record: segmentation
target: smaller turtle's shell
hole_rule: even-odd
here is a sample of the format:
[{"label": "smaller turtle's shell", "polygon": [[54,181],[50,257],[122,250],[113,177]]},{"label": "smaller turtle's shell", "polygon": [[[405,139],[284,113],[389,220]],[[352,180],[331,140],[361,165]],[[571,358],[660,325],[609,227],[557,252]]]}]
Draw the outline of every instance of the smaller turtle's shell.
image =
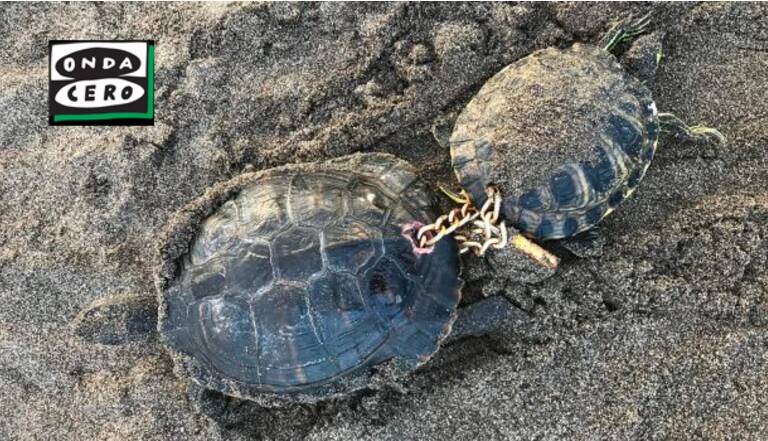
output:
[{"label": "smaller turtle's shell", "polygon": [[507,220],[529,236],[544,239],[569,237],[592,227],[612,211],[633,192],[643,177],[654,155],[659,129],[654,102],[649,89],[624,71],[611,54],[594,46],[577,44],[565,50],[550,48],[538,51],[508,66],[489,80],[471,101],[457,120],[450,140],[452,163],[459,180],[479,204],[485,200],[484,188],[491,183],[499,186],[504,196],[503,212]]},{"label": "smaller turtle's shell", "polygon": [[[431,198],[409,165],[389,155],[367,154],[324,163],[289,166],[241,178],[224,185],[223,204],[203,221],[188,253],[178,258],[179,275],[169,278],[161,291],[160,330],[168,346],[181,355],[182,367],[197,382],[227,394],[249,398],[267,392],[282,393],[297,392],[316,396],[349,391],[351,376],[368,373],[371,366],[396,358],[402,367],[413,369],[434,354],[455,318],[460,286],[457,248],[452,239],[440,241],[431,253],[415,254],[410,238],[403,236],[403,228],[414,222],[426,223],[435,216],[430,207]],[[185,231],[190,222],[183,221],[171,230]],[[205,197],[191,208],[197,210],[207,205]]]}]

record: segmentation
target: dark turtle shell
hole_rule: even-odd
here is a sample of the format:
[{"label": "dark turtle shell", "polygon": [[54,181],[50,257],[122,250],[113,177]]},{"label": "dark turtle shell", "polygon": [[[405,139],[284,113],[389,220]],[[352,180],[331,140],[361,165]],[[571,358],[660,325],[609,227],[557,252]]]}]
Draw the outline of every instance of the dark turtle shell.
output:
[{"label": "dark turtle shell", "polygon": [[364,386],[372,367],[391,359],[408,372],[429,359],[449,332],[460,296],[459,263],[456,244],[452,239],[441,240],[430,253],[417,253],[404,229],[415,222],[428,223],[434,218],[430,196],[408,164],[388,154],[365,154],[322,163],[289,166],[241,177],[219,187],[184,210],[172,227],[163,250],[164,267],[160,285],[160,332],[186,373],[202,385],[229,395],[253,399],[264,392],[322,397]]},{"label": "dark turtle shell", "polygon": [[508,66],[489,80],[471,101],[457,119],[450,140],[452,163],[460,183],[481,204],[485,199],[485,187],[491,183],[499,186],[504,196],[503,212],[507,220],[527,235],[541,239],[554,239],[568,237],[591,228],[611,212],[634,191],[643,177],[654,155],[659,131],[656,108],[650,92],[645,86],[625,72],[611,54],[594,46],[576,44],[565,50],[550,48],[538,51]]}]

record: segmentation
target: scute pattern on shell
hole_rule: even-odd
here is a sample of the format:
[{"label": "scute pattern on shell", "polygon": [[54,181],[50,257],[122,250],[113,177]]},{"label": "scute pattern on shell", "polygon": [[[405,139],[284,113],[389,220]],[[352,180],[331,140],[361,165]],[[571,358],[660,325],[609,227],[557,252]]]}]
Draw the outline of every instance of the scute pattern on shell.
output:
[{"label": "scute pattern on shell", "polygon": [[452,164],[460,182],[479,204],[485,200],[485,187],[490,184],[498,185],[504,194],[503,212],[508,221],[527,235],[541,239],[554,239],[568,237],[591,228],[611,212],[634,191],[644,176],[655,152],[659,129],[655,105],[648,89],[624,71],[612,55],[594,46],[576,44],[567,49],[550,48],[538,51],[508,66],[489,80],[471,101],[457,120],[450,140]]},{"label": "scute pattern on shell", "polygon": [[264,392],[327,393],[345,391],[337,381],[394,357],[408,370],[416,367],[434,354],[455,318],[460,286],[457,250],[453,240],[442,240],[431,254],[414,255],[409,240],[401,235],[403,225],[414,221],[427,222],[433,218],[430,196],[407,164],[387,154],[354,155],[347,165],[342,159],[319,165],[288,166],[236,182],[231,197],[203,221],[188,253],[178,258],[178,274],[161,292],[161,332],[166,343],[182,357],[187,374],[204,385],[228,394],[249,398]]}]

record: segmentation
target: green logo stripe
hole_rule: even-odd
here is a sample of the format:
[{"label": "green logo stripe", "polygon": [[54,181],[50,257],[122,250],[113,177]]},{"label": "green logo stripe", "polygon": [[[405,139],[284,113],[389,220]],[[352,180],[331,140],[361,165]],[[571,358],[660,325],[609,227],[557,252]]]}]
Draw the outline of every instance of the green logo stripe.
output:
[{"label": "green logo stripe", "polygon": [[54,115],[54,122],[69,121],[86,121],[107,120],[132,118],[139,119],[152,119],[154,110],[153,106],[154,94],[154,45],[148,45],[147,72],[147,94],[148,100],[147,111],[143,113],[133,112],[102,113],[94,114],[74,114]]}]

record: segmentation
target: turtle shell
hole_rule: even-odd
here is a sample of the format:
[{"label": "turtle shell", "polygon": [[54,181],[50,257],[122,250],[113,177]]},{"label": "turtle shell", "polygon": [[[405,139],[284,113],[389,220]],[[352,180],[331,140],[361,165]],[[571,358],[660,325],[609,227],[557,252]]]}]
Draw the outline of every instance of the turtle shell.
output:
[{"label": "turtle shell", "polygon": [[590,45],[576,44],[567,49],[548,48],[534,53],[511,64],[487,81],[458,117],[450,139],[452,164],[461,185],[469,191],[479,205],[485,201],[485,186],[496,184],[504,196],[502,210],[507,221],[529,236],[541,239],[555,239],[569,237],[593,227],[632,193],[644,176],[655,152],[659,129],[655,104],[647,87],[626,73],[610,53]]},{"label": "turtle shell", "polygon": [[410,371],[429,359],[449,332],[460,296],[459,262],[456,244],[452,239],[440,240],[430,252],[415,248],[406,230],[415,223],[429,223],[434,217],[430,195],[408,164],[388,154],[362,154],[324,163],[294,165],[240,177],[217,188],[183,210],[170,228],[162,254],[159,329],[182,371],[202,385],[232,396],[254,399],[266,393],[320,398],[364,387],[374,365],[393,360],[399,368]]}]

